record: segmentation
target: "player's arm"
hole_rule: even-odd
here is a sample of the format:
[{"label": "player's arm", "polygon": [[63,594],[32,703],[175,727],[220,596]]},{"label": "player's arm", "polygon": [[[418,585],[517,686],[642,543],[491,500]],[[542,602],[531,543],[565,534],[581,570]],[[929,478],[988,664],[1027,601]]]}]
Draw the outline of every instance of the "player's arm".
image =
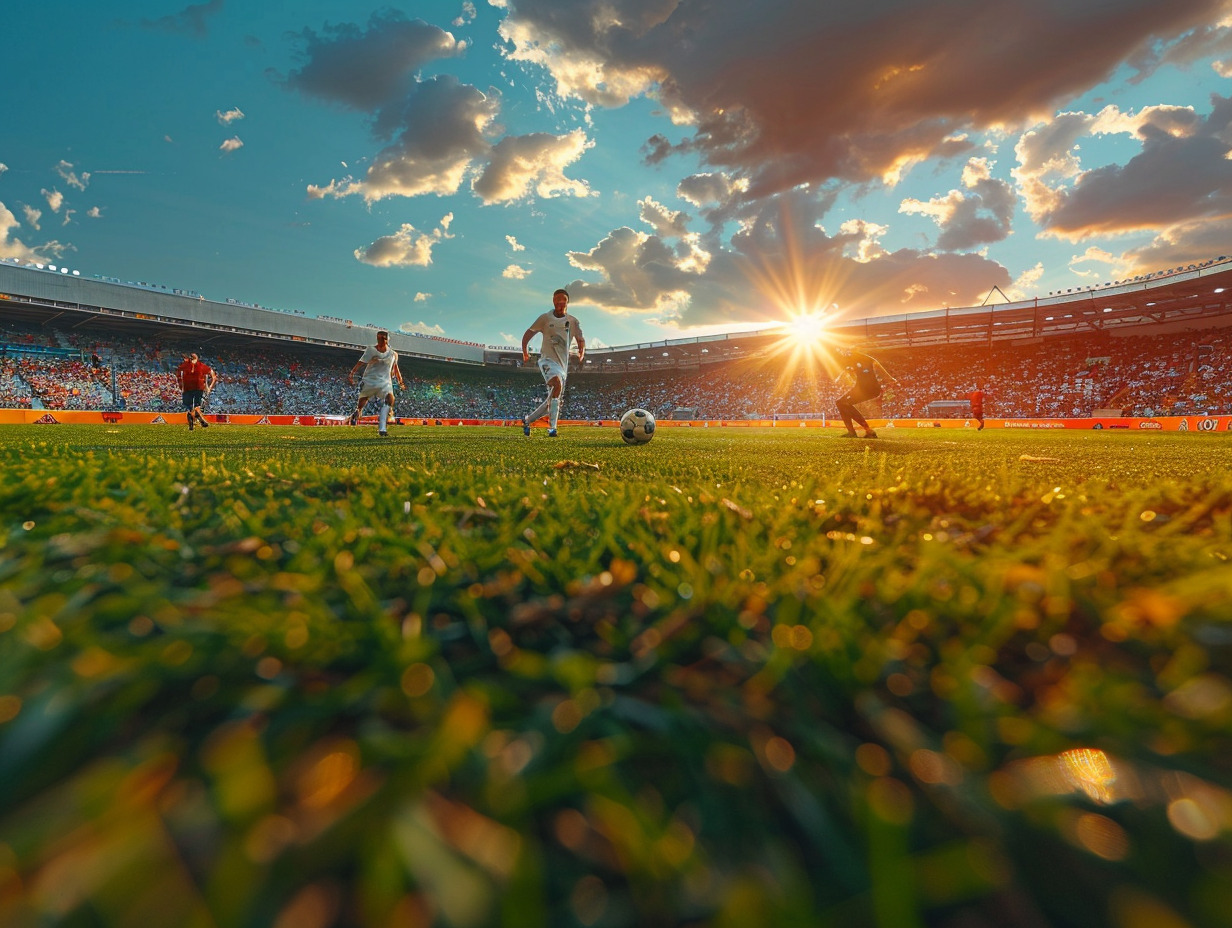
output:
[{"label": "player's arm", "polygon": [[579,361],[584,359],[585,353],[585,337],[580,322],[575,318],[571,317],[573,325],[572,330],[574,340],[577,346],[577,354]]},{"label": "player's arm", "polygon": [[405,389],[405,384],[399,365],[397,356],[396,355],[391,367],[391,372],[400,389]]},{"label": "player's arm", "polygon": [[529,361],[529,344],[531,339],[535,333],[535,329],[532,327],[527,329],[522,338],[522,359],[524,363]]},{"label": "player's arm", "polygon": [[362,357],[353,367],[348,374],[348,379],[349,383],[354,384],[354,376],[366,365]]},{"label": "player's arm", "polygon": [[880,361],[873,359],[873,364],[880,370],[884,377],[897,384],[901,382],[895,377],[882,365]]}]

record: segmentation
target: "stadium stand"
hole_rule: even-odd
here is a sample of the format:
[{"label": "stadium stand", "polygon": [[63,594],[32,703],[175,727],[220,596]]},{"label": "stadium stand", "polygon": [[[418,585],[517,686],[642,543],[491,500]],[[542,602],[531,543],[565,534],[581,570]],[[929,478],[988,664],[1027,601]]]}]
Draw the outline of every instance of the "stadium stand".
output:
[{"label": "stadium stand", "polygon": [[[1137,415],[1232,414],[1232,307],[1220,295],[1232,280],[1232,262],[1225,259],[1147,276],[1025,307],[1019,304],[851,322],[839,333],[846,341],[856,337],[901,381],[888,386],[873,416],[905,419],[967,414],[965,399],[977,386],[989,394],[988,413],[999,418],[1084,417],[1102,409]],[[210,325],[142,312],[117,318],[124,310],[0,292],[0,367],[0,405],[8,408],[179,411],[180,396],[173,372],[183,356],[194,349],[221,376],[207,412],[242,414],[346,415],[354,405],[346,374],[372,333],[338,319],[327,338],[295,338],[229,325]],[[832,416],[840,388],[820,353],[800,363],[790,360],[779,331],[591,351],[587,364],[571,374],[562,416],[585,420],[612,419],[631,406],[644,406],[661,418],[758,419]],[[395,334],[407,387],[398,397],[397,414],[405,418],[515,419],[538,402],[543,388],[536,371],[513,365],[514,349],[486,349],[476,364],[474,343]],[[125,287],[93,282],[91,292],[78,294],[71,279],[61,295],[106,297],[116,306],[125,303]],[[0,262],[0,284],[19,291],[22,270]],[[194,311],[204,300],[142,292],[142,299],[189,302]],[[224,312],[242,312],[242,305],[229,303]]]}]

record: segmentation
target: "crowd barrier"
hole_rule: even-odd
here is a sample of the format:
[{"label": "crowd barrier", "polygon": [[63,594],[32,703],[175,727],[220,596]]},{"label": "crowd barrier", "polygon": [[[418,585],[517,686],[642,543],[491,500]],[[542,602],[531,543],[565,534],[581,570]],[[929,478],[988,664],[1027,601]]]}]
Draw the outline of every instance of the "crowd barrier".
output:
[{"label": "crowd barrier", "polygon": [[[1028,430],[1064,429],[1205,432],[1232,432],[1232,416],[1209,416],[1194,415],[1156,417],[1013,419],[986,418],[985,428]],[[85,424],[186,426],[185,413],[131,412],[110,412],[67,410],[0,409],[0,424]],[[785,420],[763,419],[678,421],[661,419],[656,424],[661,428],[843,428],[842,421],[835,419]],[[344,426],[349,423],[345,416],[207,414],[205,418],[213,424],[296,426]],[[954,429],[976,429],[977,421],[969,419],[870,419],[870,424],[877,430]],[[521,426],[517,419],[427,418],[395,417],[395,425],[411,427],[466,426]],[[560,425],[569,427],[586,426],[602,427],[617,426],[617,420],[561,420]],[[376,425],[377,417],[364,417],[362,425]]]}]

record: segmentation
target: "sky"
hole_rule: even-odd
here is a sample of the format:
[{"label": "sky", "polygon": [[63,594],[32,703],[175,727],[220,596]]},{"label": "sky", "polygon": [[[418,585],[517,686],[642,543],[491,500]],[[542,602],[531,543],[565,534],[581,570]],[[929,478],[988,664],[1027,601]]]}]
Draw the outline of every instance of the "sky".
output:
[{"label": "sky", "polygon": [[265,306],[496,346],[513,345],[563,285],[592,348],[775,326],[794,318],[855,319],[1031,298],[1232,254],[1232,0],[431,0],[383,5],[348,1],[279,3],[45,0],[10,18],[0,74],[6,97],[0,135],[0,255]]}]

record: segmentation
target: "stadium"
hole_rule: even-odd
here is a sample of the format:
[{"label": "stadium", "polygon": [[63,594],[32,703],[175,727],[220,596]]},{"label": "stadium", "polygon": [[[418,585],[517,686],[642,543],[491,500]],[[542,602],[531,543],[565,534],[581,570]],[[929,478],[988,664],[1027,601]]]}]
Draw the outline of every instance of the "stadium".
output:
[{"label": "stadium", "polygon": [[[375,332],[357,319],[282,312],[144,282],[85,277],[64,267],[0,261],[0,513],[0,782],[0,921],[7,925],[448,925],[1221,926],[1232,909],[1232,637],[1232,490],[1226,441],[1232,417],[1232,260],[1225,258],[1022,302],[839,322],[815,347],[780,329],[595,349],[569,381],[560,440],[523,437],[519,417],[542,397],[542,380],[511,349],[393,332],[405,379],[388,442],[344,423],[354,400],[345,375]],[[881,438],[841,443],[833,405],[841,390],[827,345],[871,351],[899,381],[868,414]],[[192,350],[220,372],[204,432],[186,433],[174,368]],[[665,427],[648,446],[624,447],[612,424],[631,405],[649,408]],[[990,394],[989,430],[977,433],[966,398],[978,386]]]},{"label": "stadium", "polygon": [[[837,322],[823,339],[833,345],[854,344],[875,355],[900,381],[872,413],[883,421],[959,420],[969,426],[969,393],[978,387],[993,397],[994,424],[1025,428],[1053,424],[1086,427],[1225,428],[1232,413],[1229,286],[1232,261],[1224,258],[1021,302]],[[227,421],[338,422],[352,406],[344,375],[356,355],[373,342],[375,327],[335,316],[280,312],[232,300],[221,302],[159,284],[86,277],[62,267],[0,262],[5,334],[0,399],[9,421],[36,421],[50,412],[57,421],[84,421],[75,411],[106,413],[108,421],[150,421],[138,413],[179,413],[179,397],[173,371],[187,352],[196,350],[221,376],[209,410]],[[812,355],[797,332],[777,329],[595,349],[571,379],[564,417],[575,422],[611,423],[627,408],[644,405],[662,421],[746,425],[833,420],[838,365],[830,358]],[[390,339],[412,384],[395,410],[404,422],[512,423],[537,402],[537,374],[522,369],[519,350],[395,332]]]}]

